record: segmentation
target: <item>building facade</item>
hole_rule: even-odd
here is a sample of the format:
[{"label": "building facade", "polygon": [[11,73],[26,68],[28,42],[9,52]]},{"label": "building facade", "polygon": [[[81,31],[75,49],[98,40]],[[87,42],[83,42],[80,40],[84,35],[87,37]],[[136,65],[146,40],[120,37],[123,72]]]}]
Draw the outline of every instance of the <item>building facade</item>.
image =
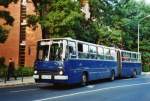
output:
[{"label": "building facade", "polygon": [[9,58],[11,58],[14,60],[16,67],[21,66],[23,66],[32,67],[36,57],[36,44],[38,39],[39,41],[42,37],[42,32],[40,26],[38,25],[36,29],[34,29],[30,27],[27,26],[27,20],[26,22],[27,16],[27,15],[34,14],[36,14],[34,6],[32,0],[18,0],[18,2],[16,3],[11,3],[7,8],[2,6],[0,6],[0,10],[2,10],[9,11],[11,16],[15,19],[13,23],[13,26],[8,26],[4,24],[6,22],[2,19],[0,19],[0,25],[1,25],[8,29],[9,31],[8,37],[4,44],[0,44],[0,58],[1,56],[5,57],[6,63],[7,65],[8,63]]}]

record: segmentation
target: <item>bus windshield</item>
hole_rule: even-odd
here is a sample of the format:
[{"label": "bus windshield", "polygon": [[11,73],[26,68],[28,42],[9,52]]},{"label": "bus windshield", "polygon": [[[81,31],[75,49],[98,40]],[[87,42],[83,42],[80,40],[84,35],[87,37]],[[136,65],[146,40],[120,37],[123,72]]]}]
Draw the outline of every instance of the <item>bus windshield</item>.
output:
[{"label": "bus windshield", "polygon": [[49,45],[39,45],[38,48],[38,58],[37,56],[38,60],[40,60],[48,61],[48,55],[49,49]]},{"label": "bus windshield", "polygon": [[54,61],[58,61],[62,60],[63,46],[63,42],[59,41],[51,41],[49,42],[40,42],[40,44],[38,46],[38,50],[37,59],[40,60],[47,61],[51,60]]},{"label": "bus windshield", "polygon": [[50,50],[50,55],[49,59],[52,60],[56,60],[57,61],[62,60],[63,46],[63,44],[61,43],[53,43],[52,45],[51,43]]}]

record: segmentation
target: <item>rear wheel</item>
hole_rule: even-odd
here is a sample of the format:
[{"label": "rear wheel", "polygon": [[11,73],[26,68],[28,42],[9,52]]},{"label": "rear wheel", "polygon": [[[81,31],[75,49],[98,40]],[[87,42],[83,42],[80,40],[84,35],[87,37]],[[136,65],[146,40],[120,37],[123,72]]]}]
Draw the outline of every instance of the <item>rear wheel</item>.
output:
[{"label": "rear wheel", "polygon": [[137,74],[136,70],[133,70],[132,75],[133,78],[136,78]]},{"label": "rear wheel", "polygon": [[115,72],[113,71],[111,71],[111,75],[110,80],[113,81],[115,80]]},{"label": "rear wheel", "polygon": [[87,75],[85,74],[87,73],[83,73],[82,78],[81,85],[83,86],[87,85],[88,79]]}]

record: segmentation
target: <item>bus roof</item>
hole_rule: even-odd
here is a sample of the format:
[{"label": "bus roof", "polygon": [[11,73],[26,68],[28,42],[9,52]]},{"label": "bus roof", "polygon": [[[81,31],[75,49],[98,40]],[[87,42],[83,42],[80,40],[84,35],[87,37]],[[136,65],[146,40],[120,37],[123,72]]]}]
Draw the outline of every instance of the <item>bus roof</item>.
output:
[{"label": "bus roof", "polygon": [[103,45],[95,44],[91,43],[78,40],[70,38],[71,37],[66,37],[62,38],[56,38],[44,39],[38,40],[41,41],[45,41],[58,40],[65,40],[74,41],[80,43],[82,43],[95,46],[106,48],[117,50],[121,51],[122,52],[132,53],[136,53],[140,54],[140,53],[126,50],[122,50],[118,48],[105,46]]},{"label": "bus roof", "polygon": [[137,52],[125,50],[119,50],[122,52],[133,53],[140,54],[142,54]]}]

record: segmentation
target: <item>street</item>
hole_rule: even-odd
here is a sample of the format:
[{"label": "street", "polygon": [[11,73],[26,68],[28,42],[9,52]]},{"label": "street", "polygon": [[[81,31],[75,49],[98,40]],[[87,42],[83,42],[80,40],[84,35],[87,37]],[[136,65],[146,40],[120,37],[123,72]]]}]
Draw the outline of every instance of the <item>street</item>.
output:
[{"label": "street", "polygon": [[112,82],[111,82],[107,80],[102,80],[90,83],[88,86],[82,87],[78,85],[76,85],[69,87],[60,86],[42,85],[32,85],[16,87],[2,88],[0,88],[0,100],[3,101],[150,101],[150,76],[146,75],[142,75],[135,78],[127,78],[116,80]]}]

